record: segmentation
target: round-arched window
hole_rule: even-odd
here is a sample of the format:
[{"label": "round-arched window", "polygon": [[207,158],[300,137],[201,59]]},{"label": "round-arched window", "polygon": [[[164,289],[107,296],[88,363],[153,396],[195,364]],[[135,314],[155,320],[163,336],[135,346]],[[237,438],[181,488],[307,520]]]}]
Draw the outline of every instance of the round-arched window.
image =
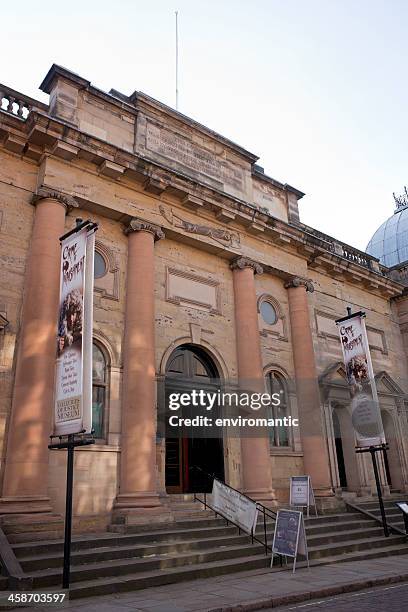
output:
[{"label": "round-arched window", "polygon": [[92,427],[95,437],[100,439],[104,437],[104,421],[106,401],[107,371],[107,365],[105,357],[102,351],[96,343],[93,343],[92,347],[93,351],[92,356],[92,376],[93,380],[92,391]]},{"label": "round-arched window", "polygon": [[273,325],[277,322],[278,318],[277,313],[273,305],[269,301],[263,300],[260,305],[260,312],[263,319],[265,323],[269,325]]},{"label": "round-arched window", "polygon": [[289,405],[285,381],[280,373],[272,370],[266,374],[266,380],[268,392],[272,395],[276,393],[280,398],[279,405],[270,405],[268,417],[273,418],[276,425],[269,429],[269,433],[270,445],[273,447],[288,447],[290,443],[289,429],[284,423],[284,418],[289,416]]},{"label": "round-arched window", "polygon": [[94,278],[99,279],[97,278],[102,278],[107,272],[107,266],[105,258],[96,250],[95,249],[94,258]]}]

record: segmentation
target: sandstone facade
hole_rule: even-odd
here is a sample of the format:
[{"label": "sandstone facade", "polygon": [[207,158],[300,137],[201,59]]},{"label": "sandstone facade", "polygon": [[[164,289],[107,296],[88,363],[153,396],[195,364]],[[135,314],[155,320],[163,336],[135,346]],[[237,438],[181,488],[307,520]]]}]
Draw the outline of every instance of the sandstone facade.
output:
[{"label": "sandstone facade", "polygon": [[[74,509],[77,516],[95,516],[108,523],[114,509],[134,511],[154,506],[151,494],[157,495],[159,511],[166,494],[166,443],[147,434],[155,456],[154,481],[147,491],[123,491],[123,486],[137,488],[142,476],[132,473],[132,448],[126,450],[127,474],[122,464],[124,407],[130,398],[124,398],[123,371],[128,366],[129,381],[139,373],[132,358],[132,346],[125,350],[132,323],[127,289],[133,281],[136,296],[148,290],[145,267],[153,266],[154,372],[156,381],[164,381],[170,357],[179,346],[199,347],[215,365],[221,380],[232,381],[257,367],[261,376],[275,371],[286,384],[288,413],[300,419],[301,430],[291,429],[286,444],[276,445],[271,438],[255,445],[225,436],[223,443],[225,481],[273,503],[287,501],[289,476],[302,474],[308,465],[321,498],[366,495],[374,491],[373,474],[366,456],[355,454],[348,405],[349,401],[335,319],[345,315],[347,306],[366,312],[368,332],[386,434],[390,447],[388,468],[381,462],[382,489],[408,491],[407,421],[405,399],[408,388],[407,349],[407,301],[404,288],[376,259],[300,223],[297,203],[303,192],[264,175],[255,155],[140,92],[125,96],[117,91],[101,92],[86,80],[54,64],[41,85],[50,96],[47,106],[3,86],[0,117],[0,430],[2,496],[0,512],[8,513],[51,510],[62,514],[64,506],[65,452],[48,452],[48,467],[37,487],[43,491],[37,500],[26,483],[30,476],[28,464],[9,456],[15,434],[11,413],[16,408],[16,376],[28,323],[22,320],[32,270],[33,230],[42,202],[65,208],[65,231],[71,229],[78,217],[98,222],[97,249],[106,264],[105,274],[95,280],[94,337],[106,360],[104,433],[94,446],[76,451]],[[159,229],[166,237],[136,247],[137,259],[129,261],[131,235],[123,231],[135,220]],[[317,394],[299,395],[289,381],[299,379],[306,366],[320,384]],[[24,417],[31,442],[28,452],[48,446],[48,434]],[[30,359],[37,363],[44,323],[39,321]],[[273,324],[266,323],[261,312],[262,301],[272,304],[277,318]],[[315,442],[309,445],[302,436],[302,423],[313,422]],[[249,456],[264,474],[270,479],[263,483],[250,473]],[[35,392],[41,405],[42,383],[40,375]],[[134,391],[146,398],[146,381]],[[50,421],[52,406],[43,406],[44,418]],[[144,227],[132,235],[151,235],[153,231]],[[143,419],[155,418],[149,406]],[[13,487],[7,471],[13,463]],[[342,438],[342,460],[339,452],[337,438]],[[259,349],[259,367],[252,362]]]}]

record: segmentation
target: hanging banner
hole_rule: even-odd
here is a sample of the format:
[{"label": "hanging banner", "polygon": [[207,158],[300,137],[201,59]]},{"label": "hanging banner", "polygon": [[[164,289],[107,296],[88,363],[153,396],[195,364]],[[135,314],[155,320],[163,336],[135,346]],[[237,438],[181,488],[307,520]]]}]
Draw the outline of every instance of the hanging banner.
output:
[{"label": "hanging banner", "polygon": [[357,446],[362,447],[376,446],[385,442],[380,410],[365,324],[365,313],[358,312],[336,321],[339,331],[348,384],[350,389],[352,422],[357,436]]},{"label": "hanging banner", "polygon": [[92,426],[92,332],[93,310],[93,272],[96,223],[86,222],[80,224],[76,230],[70,232],[61,239],[60,301],[59,306],[57,348],[55,402],[53,435],[64,435],[78,433],[90,433]]},{"label": "hanging banner", "polygon": [[214,478],[212,493],[213,499],[212,508],[222,516],[234,523],[244,531],[249,534],[251,534],[256,525],[257,519],[257,504],[253,501],[244,495]]}]

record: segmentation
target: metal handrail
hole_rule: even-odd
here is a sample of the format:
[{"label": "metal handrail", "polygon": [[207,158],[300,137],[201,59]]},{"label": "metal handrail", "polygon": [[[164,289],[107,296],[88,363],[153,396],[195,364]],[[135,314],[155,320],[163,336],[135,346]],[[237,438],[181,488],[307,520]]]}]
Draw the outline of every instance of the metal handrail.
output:
[{"label": "metal handrail", "polygon": [[[272,552],[272,547],[268,546],[267,539],[266,518],[272,518],[275,522],[277,514],[259,502],[256,501],[240,491],[229,485],[228,485],[214,474],[209,473],[198,466],[193,465],[189,469],[190,471],[195,470],[200,471],[212,480],[216,480],[228,488],[238,493],[246,498],[253,503],[255,503],[258,510],[262,511],[263,521],[264,542],[254,535],[254,526],[251,530],[251,540],[252,544],[256,541],[264,547],[266,556],[268,555],[268,551]],[[227,524],[231,523],[238,528],[239,534],[241,534],[241,530],[240,526],[230,519],[224,516],[207,502],[207,492],[204,492],[204,499],[200,499],[195,491],[194,493],[194,502],[197,501],[203,504],[206,509],[208,508],[212,510],[216,516],[220,515],[226,520]],[[281,565],[282,563],[282,558],[279,554]]]}]

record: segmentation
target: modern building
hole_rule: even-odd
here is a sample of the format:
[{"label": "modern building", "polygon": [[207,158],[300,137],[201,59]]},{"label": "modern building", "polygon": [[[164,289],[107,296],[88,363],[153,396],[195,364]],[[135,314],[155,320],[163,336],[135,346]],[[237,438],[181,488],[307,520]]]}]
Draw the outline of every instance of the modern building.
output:
[{"label": "modern building", "polygon": [[[408,260],[404,208],[378,229],[366,254],[300,222],[298,210],[299,190],[266,175],[255,154],[139,91],[127,96],[113,89],[107,94],[67,69],[53,65],[40,86],[50,97],[47,105],[0,85],[0,407],[1,483],[0,514],[64,513],[66,451],[48,451],[52,420],[59,283],[60,236],[75,226],[76,217],[98,222],[94,292],[93,413],[96,445],[76,450],[74,512],[77,517],[91,517],[100,527],[119,517],[126,522],[169,516],[169,497],[198,488],[191,466],[205,467],[252,497],[272,505],[288,500],[289,476],[310,474],[319,505],[331,510],[345,497],[368,496],[375,490],[369,457],[357,453],[349,409],[349,395],[335,320],[346,314],[346,307],[367,312],[366,321],[386,437],[389,444],[388,462],[381,459],[380,474],[384,493],[408,490],[408,429],[406,409],[408,386],[408,303],[404,263]],[[182,390],[186,378],[215,389],[218,381],[259,380],[284,397],[278,412],[299,419],[300,428],[271,428],[264,437],[233,438],[226,430],[222,439],[166,438],[157,433],[157,409],[163,394],[157,390]]]}]

